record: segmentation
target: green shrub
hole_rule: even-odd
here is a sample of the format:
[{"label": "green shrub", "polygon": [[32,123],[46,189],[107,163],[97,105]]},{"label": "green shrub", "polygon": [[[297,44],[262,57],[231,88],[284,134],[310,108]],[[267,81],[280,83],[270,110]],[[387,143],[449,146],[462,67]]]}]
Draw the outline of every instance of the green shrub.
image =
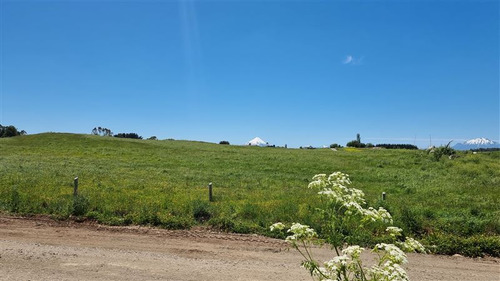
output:
[{"label": "green shrub", "polygon": [[433,149],[429,151],[433,155],[433,159],[436,161],[438,161],[440,160],[442,156],[451,156],[456,154],[456,151],[452,148],[450,147],[451,141],[445,146],[441,146]]},{"label": "green shrub", "polygon": [[235,224],[234,221],[226,217],[216,217],[218,218],[213,218],[208,221],[208,224],[213,227],[219,230],[226,231],[231,231],[235,228]]},{"label": "green shrub", "polygon": [[74,209],[74,204],[75,203],[70,200],[68,200],[68,197],[63,197],[55,200],[51,202],[48,206],[47,211],[51,214],[55,216],[59,219],[65,219],[69,218],[72,213],[73,215]]},{"label": "green shrub", "polygon": [[460,236],[470,236],[478,234],[484,233],[490,220],[478,217],[468,215],[464,214],[456,214],[458,215],[448,218],[441,219],[441,231],[445,233],[452,234]]},{"label": "green shrub", "polygon": [[75,216],[81,216],[85,215],[88,210],[89,203],[89,199],[86,196],[79,194],[73,197],[73,203],[72,210],[71,214]]},{"label": "green shrub", "polygon": [[254,233],[258,233],[262,234],[266,233],[267,227],[261,226],[251,222],[241,221],[235,219],[231,219],[226,217],[220,217],[216,218],[213,218],[207,223],[211,226],[216,229],[229,232],[245,234]]},{"label": "green shrub", "polygon": [[87,219],[94,220],[98,220],[100,214],[97,212],[95,211],[91,211],[86,214]]},{"label": "green shrub", "polygon": [[19,209],[21,202],[21,197],[19,192],[17,186],[13,186],[11,190],[10,202],[9,207],[10,212],[14,212],[14,213],[19,211]]},{"label": "green shrub", "polygon": [[488,236],[478,235],[465,238],[454,235],[440,234],[432,234],[424,238],[424,243],[431,246],[428,247],[435,253],[438,254],[452,255],[457,253],[465,256],[474,257],[481,257],[486,255],[500,257],[500,236]]},{"label": "green shrub", "polygon": [[404,206],[401,210],[401,214],[398,220],[404,225],[406,230],[410,233],[414,235],[420,236],[424,232],[422,219],[420,215],[415,211],[409,208],[405,207]]},{"label": "green shrub", "polygon": [[161,223],[160,227],[167,229],[189,229],[193,225],[193,221],[189,219],[184,217],[172,216],[169,215],[161,218]]},{"label": "green shrub", "polygon": [[143,205],[138,215],[135,216],[135,221],[140,224],[156,226],[161,225],[161,220],[159,214],[159,209],[157,206],[151,205]]},{"label": "green shrub", "polygon": [[250,220],[255,220],[259,215],[259,207],[254,204],[247,202],[246,201],[237,215],[243,219]]},{"label": "green shrub", "polygon": [[113,226],[121,226],[125,225],[125,220],[124,218],[116,217],[107,217],[105,221],[106,224]]},{"label": "green shrub", "polygon": [[208,221],[211,217],[212,215],[210,206],[208,202],[199,200],[195,200],[193,203],[193,216],[195,220],[199,222],[203,222]]},{"label": "green shrub", "polygon": [[262,228],[255,224],[247,222],[243,222],[237,221],[231,231],[235,233],[247,234],[252,233],[262,233],[264,230]]}]

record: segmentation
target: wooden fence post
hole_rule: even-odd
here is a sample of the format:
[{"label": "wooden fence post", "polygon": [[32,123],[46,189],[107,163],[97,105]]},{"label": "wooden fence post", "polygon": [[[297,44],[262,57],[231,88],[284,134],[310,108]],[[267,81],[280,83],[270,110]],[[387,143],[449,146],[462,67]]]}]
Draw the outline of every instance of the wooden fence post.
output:
[{"label": "wooden fence post", "polygon": [[209,190],[209,201],[211,202],[213,201],[212,190],[212,183],[210,182],[208,186]]},{"label": "wooden fence post", "polygon": [[74,180],[74,189],[73,196],[77,196],[78,194],[78,177],[75,177]]}]

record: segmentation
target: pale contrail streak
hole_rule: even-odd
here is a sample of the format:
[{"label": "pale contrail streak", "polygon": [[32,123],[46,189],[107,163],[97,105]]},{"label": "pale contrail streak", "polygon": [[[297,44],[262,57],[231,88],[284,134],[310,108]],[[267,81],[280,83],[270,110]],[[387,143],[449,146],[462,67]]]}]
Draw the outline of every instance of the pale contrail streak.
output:
[{"label": "pale contrail streak", "polygon": [[181,25],[181,33],[183,40],[183,45],[186,68],[186,72],[187,94],[192,98],[200,91],[201,75],[201,48],[196,9],[193,1],[187,0],[179,1]]}]

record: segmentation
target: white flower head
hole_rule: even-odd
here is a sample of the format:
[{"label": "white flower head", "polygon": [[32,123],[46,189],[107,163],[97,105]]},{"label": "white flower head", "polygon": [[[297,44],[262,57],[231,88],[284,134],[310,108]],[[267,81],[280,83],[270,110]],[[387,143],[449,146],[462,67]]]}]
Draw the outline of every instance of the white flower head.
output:
[{"label": "white flower head", "polygon": [[365,249],[357,245],[353,245],[348,247],[347,248],[342,250],[342,253],[345,255],[350,256],[353,260],[359,258],[361,253],[361,252]]},{"label": "white flower head", "polygon": [[285,227],[286,226],[282,223],[281,222],[277,222],[270,226],[270,231],[279,230],[283,230]]},{"label": "white flower head", "polygon": [[351,184],[351,182],[348,174],[345,174],[341,172],[335,172],[331,174],[330,174],[328,178],[328,181],[331,183],[336,183],[342,185],[347,185]]},{"label": "white flower head", "polygon": [[311,240],[316,237],[317,237],[317,234],[314,229],[313,229],[306,225],[303,225],[299,223],[294,223],[290,228],[288,231],[290,233],[294,233],[288,237],[287,236],[286,241],[293,243],[294,243],[299,240],[304,241]]},{"label": "white flower head", "polygon": [[346,266],[349,259],[349,257],[348,256],[344,254],[344,255],[339,256],[335,257],[330,261],[332,261],[337,264],[342,266]]},{"label": "white flower head", "polygon": [[408,252],[416,252],[425,253],[426,251],[425,247],[419,242],[416,240],[412,238],[406,237],[406,240],[403,242],[397,244],[405,251]]},{"label": "white flower head", "polygon": [[398,280],[405,281],[409,280],[406,271],[398,264],[393,263],[389,261],[388,261],[383,264],[378,266],[373,266],[369,269],[367,273],[371,275],[372,275],[373,279],[376,280]]},{"label": "white flower head", "polygon": [[391,237],[395,238],[399,236],[401,236],[402,229],[398,227],[396,227],[390,226],[386,228],[386,232],[388,232]]},{"label": "white flower head", "polygon": [[383,257],[392,263],[401,264],[407,263],[407,258],[405,254],[400,248],[393,244],[379,243],[374,247],[373,252],[380,252],[380,250],[385,251],[386,255]]}]

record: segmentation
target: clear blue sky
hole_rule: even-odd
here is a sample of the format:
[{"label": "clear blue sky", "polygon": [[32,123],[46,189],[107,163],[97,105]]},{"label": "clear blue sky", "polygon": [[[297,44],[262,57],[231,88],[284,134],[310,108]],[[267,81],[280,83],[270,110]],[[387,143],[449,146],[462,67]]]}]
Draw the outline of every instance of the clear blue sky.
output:
[{"label": "clear blue sky", "polygon": [[429,136],[436,145],[478,137],[499,140],[499,1],[117,1],[16,1],[0,0],[1,47],[0,70],[0,124],[13,125],[30,133],[53,132],[89,133],[96,126],[108,127],[114,132],[135,132],[143,136],[216,142],[227,140],[234,144],[242,144],[257,136],[271,143],[295,147],[309,145],[318,146],[338,143],[343,145],[360,133],[362,141],[376,143],[414,143],[422,147],[429,146]]}]

